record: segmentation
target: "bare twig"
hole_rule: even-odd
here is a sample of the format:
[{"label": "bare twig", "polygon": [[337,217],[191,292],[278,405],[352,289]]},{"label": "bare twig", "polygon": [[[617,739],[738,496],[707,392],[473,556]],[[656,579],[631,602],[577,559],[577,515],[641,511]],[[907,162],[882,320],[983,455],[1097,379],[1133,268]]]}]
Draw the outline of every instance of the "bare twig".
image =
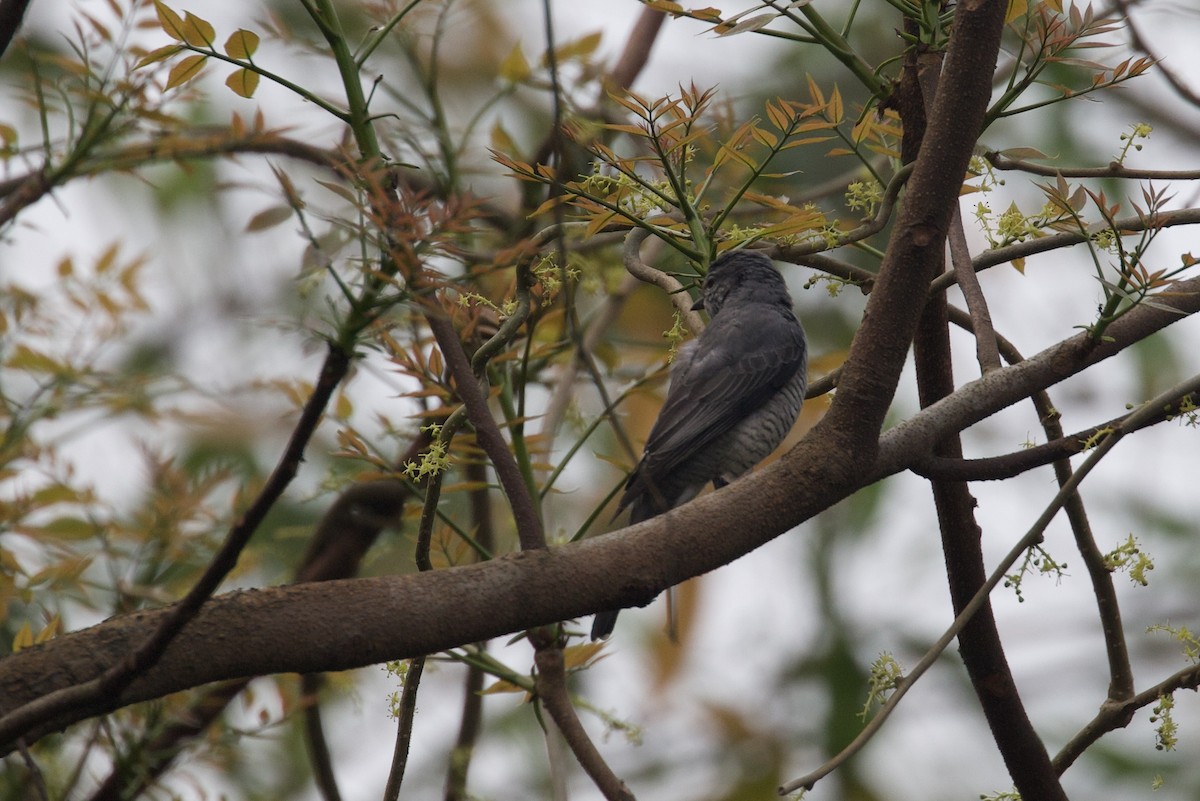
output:
[{"label": "bare twig", "polygon": [[624,265],[629,273],[640,280],[658,287],[668,295],[688,330],[697,336],[704,328],[703,318],[691,309],[693,301],[681,283],[671,275],[646,265],[640,258],[640,246],[649,234],[645,229],[632,229],[627,236],[624,248]]},{"label": "bare twig", "polygon": [[332,757],[324,730],[319,701],[320,691],[324,681],[324,674],[304,674],[300,677],[302,697],[304,701],[303,716],[305,743],[314,782],[323,801],[341,801],[341,795],[337,782]]},{"label": "bare twig", "polygon": [[[1095,540],[1081,494],[1076,492],[1068,496],[1064,504],[1064,509],[1079,551],[1086,564],[1095,597],[1110,670],[1109,701],[1127,698],[1134,693],[1133,678],[1119,605],[1111,573]],[[1064,439],[1061,417],[1045,389],[1032,394],[1031,398],[1047,439],[1051,441]],[[1060,488],[1069,484],[1073,471],[1069,458],[1065,455],[1053,461],[1053,468]],[[1016,364],[1024,360],[1014,345],[997,334],[996,339],[1001,353],[1010,364]],[[970,330],[973,321],[952,306],[950,319]],[[1101,432],[1123,423],[1118,420],[1078,441],[1080,451]],[[1142,425],[1154,424],[1159,419],[1147,419]],[[1164,409],[1160,419],[1166,419],[1170,410]]]},{"label": "bare twig", "polygon": [[1200,108],[1200,94],[1192,88],[1176,73],[1167,66],[1159,56],[1155,54],[1141,34],[1130,13],[1131,4],[1123,0],[1113,0],[1115,6],[1120,9],[1124,16],[1125,27],[1128,31],[1132,47],[1141,52],[1155,61],[1159,72],[1180,98],[1196,108]]},{"label": "bare twig", "polygon": [[964,298],[973,323],[978,363],[983,374],[999,369],[1001,365],[995,333],[987,303],[973,266],[965,233],[960,208],[956,206],[948,237],[949,249],[953,271]]},{"label": "bare twig", "polygon": [[1012,158],[997,151],[986,151],[982,155],[995,169],[1019,171],[1041,176],[1071,178],[1101,178],[1147,180],[1200,180],[1200,169],[1182,170],[1133,169],[1116,162],[1102,167],[1058,167],[1041,164],[1025,159]]},{"label": "bare twig", "polygon": [[[458,734],[448,763],[445,787],[445,801],[468,801],[467,780],[476,742],[482,727],[482,692],[485,673],[479,664],[472,662],[467,665],[462,712]],[[467,480],[477,488],[470,490],[469,497],[475,539],[484,551],[492,552],[495,547],[495,535],[492,508],[488,489],[485,485],[487,474],[486,467],[482,462],[472,461],[465,466]],[[487,641],[475,643],[479,653],[486,651]]]},{"label": "bare twig", "polygon": [[546,548],[546,544],[540,517],[533,502],[530,491],[488,407],[486,398],[468,361],[457,333],[449,319],[436,310],[432,310],[425,316],[445,360],[447,367],[455,382],[457,391],[464,404],[480,445],[488,455],[511,505],[519,540],[523,550]]},{"label": "bare twig", "polygon": [[[936,661],[941,654],[985,604],[989,595],[1004,579],[1008,571],[1027,550],[1041,541],[1047,526],[1088,474],[1124,434],[1143,426],[1153,414],[1155,409],[1200,390],[1200,376],[1194,376],[1143,405],[1129,418],[1127,430],[1118,429],[1098,446],[1059,491],[1027,532],[1009,551],[943,634],[903,679],[898,682],[895,690],[876,715],[849,745],[821,767],[782,786],[780,795],[811,787],[860,750],[874,735],[910,688]],[[1059,774],[1089,745],[1105,733],[1128,723],[1125,714],[1153,702],[1162,693],[1184,686],[1196,686],[1200,681],[1200,667],[1191,666],[1157,687],[1122,702],[1107,702],[1098,717],[1076,737],[1082,746],[1069,744],[1053,761]]]},{"label": "bare twig", "polygon": [[1192,665],[1182,669],[1156,685],[1123,701],[1111,701],[1104,704],[1098,714],[1067,743],[1054,758],[1054,766],[1061,773],[1065,772],[1087,749],[1105,734],[1128,725],[1136,711],[1156,702],[1163,696],[1180,689],[1200,689],[1200,665]]},{"label": "bare twig", "polygon": [[634,796],[620,779],[613,773],[585,731],[572,706],[567,688],[562,647],[555,635],[547,630],[539,630],[530,636],[535,645],[536,685],[538,699],[553,720],[582,767],[608,801],[634,801]]}]

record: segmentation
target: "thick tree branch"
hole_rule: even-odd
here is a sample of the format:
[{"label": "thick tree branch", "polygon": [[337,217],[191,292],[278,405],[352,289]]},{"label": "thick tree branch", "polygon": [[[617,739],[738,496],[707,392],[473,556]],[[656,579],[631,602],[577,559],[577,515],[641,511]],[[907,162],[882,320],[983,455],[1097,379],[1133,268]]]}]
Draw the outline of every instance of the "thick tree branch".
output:
[{"label": "thick tree branch", "polygon": [[1003,3],[971,2],[959,4],[943,82],[929,117],[928,145],[922,147],[906,187],[905,198],[860,327],[854,338],[833,404],[818,428],[827,426],[837,433],[837,446],[869,463],[878,446],[878,438],[940,258],[962,183],[989,101],[1004,12]]},{"label": "thick tree branch", "polygon": [[1139,306],[1113,323],[1106,331],[1106,341],[1097,344],[1084,332],[1050,347],[1018,364],[994,372],[961,386],[950,396],[919,412],[885,433],[881,439],[879,457],[875,465],[876,475],[882,477],[924,462],[930,452],[928,443],[955,431],[961,431],[1003,409],[1113,356],[1133,344],[1200,310],[1200,277],[1174,283],[1170,295],[1155,296],[1156,306]]},{"label": "thick tree branch", "polygon": [[[341,670],[434,652],[610,608],[647,602],[667,587],[733,561],[856,491],[925,457],[933,443],[1113,355],[1190,314],[1200,311],[1200,279],[1189,279],[1164,301],[1183,314],[1150,307],[1137,308],[1108,328],[1109,340],[1091,349],[1084,332],[1017,364],[972,381],[883,435],[875,464],[859,465],[836,448],[837,434],[820,425],[781,459],[750,476],[659,517],[606,536],[553,549],[511,555],[485,563],[422,574],[240,592],[211,599],[165,651],[161,661],[120,692],[73,707],[27,733],[32,738],[122,706],[215,681],[272,673]],[[126,615],[0,659],[0,712],[93,678],[126,656],[170,612],[169,608]],[[6,752],[14,746],[11,738],[0,745]]]}]

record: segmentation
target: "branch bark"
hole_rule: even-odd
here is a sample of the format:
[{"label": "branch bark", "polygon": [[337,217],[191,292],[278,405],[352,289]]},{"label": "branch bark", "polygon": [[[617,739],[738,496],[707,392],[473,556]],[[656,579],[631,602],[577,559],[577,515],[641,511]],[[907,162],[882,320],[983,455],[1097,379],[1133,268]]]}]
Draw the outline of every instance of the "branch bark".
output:
[{"label": "branch bark", "polygon": [[[489,562],[419,575],[341,581],[238,592],[211,599],[168,647],[159,662],[118,694],[91,699],[21,733],[31,740],[69,724],[140,701],[216,681],[273,673],[339,670],[421,655],[611,608],[647,603],[665,588],[733,561],[861,488],[925,459],[935,442],[1107,358],[1200,309],[1200,278],[1179,282],[1164,303],[1176,310],[1140,306],[1107,329],[1111,340],[1089,349],[1085,332],[1014,365],[973,381],[882,435],[874,462],[861,462],[836,447],[842,436],[825,422],[778,461],[735,483],[644,523],[593,540],[506,556]],[[119,617],[0,659],[0,712],[94,678],[128,654],[173,608],[169,607]],[[12,738],[0,743],[3,753],[15,747]]]}]

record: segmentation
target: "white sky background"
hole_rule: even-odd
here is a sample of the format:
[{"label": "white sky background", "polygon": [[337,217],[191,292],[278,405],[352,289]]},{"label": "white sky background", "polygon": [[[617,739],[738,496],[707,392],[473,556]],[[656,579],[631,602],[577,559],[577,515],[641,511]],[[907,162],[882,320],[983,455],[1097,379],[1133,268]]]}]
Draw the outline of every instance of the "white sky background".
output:
[{"label": "white sky background", "polygon": [[[286,227],[240,242],[236,255],[222,250],[251,214],[278,202],[265,191],[230,192],[193,224],[162,231],[148,193],[137,192],[131,179],[118,205],[96,185],[71,186],[35,209],[36,228],[15,231],[0,269],[35,284],[52,279],[51,265],[66,251],[86,262],[118,238],[127,253],[150,252],[156,317],[146,325],[146,336],[168,336],[183,319],[190,335],[180,341],[185,368],[216,391],[244,380],[247,366],[277,375],[314,376],[320,351],[300,352],[290,332],[273,333],[246,307],[247,330],[233,331],[210,311],[224,299],[274,292],[279,276],[294,273],[302,243]],[[639,797],[682,801],[717,793],[719,767],[695,764],[708,736],[697,708],[707,703],[741,705],[767,718],[804,718],[821,699],[763,698],[762,683],[784,658],[823,636],[803,566],[811,548],[811,527],[805,526],[702,580],[702,628],[687,655],[687,677],[664,697],[652,695],[638,648],[624,647],[663,622],[662,603],[623,614],[607,660],[586,675],[587,695],[597,706],[644,726],[645,749],[668,749],[683,766],[660,785],[651,777],[633,781]],[[1072,566],[1059,587],[1051,579],[1027,579],[1023,605],[1005,590],[995,595],[996,614],[1029,712],[1054,751],[1101,702],[1107,678],[1087,580],[1062,522],[1052,526],[1047,547]],[[951,616],[928,485],[913,477],[897,477],[888,483],[886,536],[841,553],[837,592],[844,620],[872,652],[892,650],[907,668],[921,655],[904,636],[935,640]],[[951,664],[938,665],[913,691],[879,738],[858,758],[887,797],[901,801],[936,801],[1007,789],[1009,781],[950,649]],[[1186,588],[1182,570],[1195,577],[1197,559],[1128,515],[1123,504],[1131,493],[1179,518],[1200,520],[1200,501],[1192,476],[1196,433],[1169,423],[1127,439],[1088,480],[1083,491],[1101,547],[1112,547],[1133,530],[1159,562],[1159,580]],[[1030,259],[1024,278],[1008,267],[993,268],[981,278],[998,328],[1029,356],[1092,317],[1100,292],[1081,293],[1078,274],[1091,268],[1075,253]],[[674,91],[678,84],[718,85],[735,95],[789,44],[753,35],[716,39],[691,20],[669,21],[635,90],[649,96]],[[393,686],[380,669],[364,669],[356,700],[333,706],[327,719],[346,801],[378,798],[386,774],[395,725],[384,716],[384,698]],[[996,560],[1025,530],[1056,491],[1048,467],[1014,482],[974,484],[989,557]],[[424,798],[438,791],[443,759],[457,723],[459,672],[444,668],[427,677],[414,742],[412,781]],[[1127,368],[1108,365],[1055,392],[1069,432],[1120,414],[1137,396],[1138,382]],[[1151,1],[1140,22],[1170,66],[1200,91],[1194,52],[1200,17],[1185,4]],[[554,5],[559,40],[603,28],[603,52],[615,58],[640,7],[630,0],[564,0]],[[513,756],[530,761],[545,758],[536,741],[483,741],[472,774],[472,790],[482,798],[517,799],[528,777],[513,776]],[[122,431],[108,430],[73,440],[72,454],[105,493],[119,497],[130,488],[114,464],[139,465],[141,457]],[[1040,432],[1027,408],[982,423],[966,440],[971,456],[1012,451]],[[1161,588],[1138,589],[1119,575],[1118,588],[1134,657],[1145,650],[1145,625],[1164,621]],[[1114,137],[1138,117],[1115,103],[1078,103],[1080,119],[1097,134],[1095,165],[1107,162],[1121,147]],[[1200,168],[1200,150],[1174,132],[1157,130],[1132,167]],[[527,56],[543,50],[540,4],[521,0],[509,14],[523,26],[502,35],[523,41]],[[1153,762],[1153,734],[1143,711],[1128,731],[1109,736],[1113,746]],[[224,31],[245,23],[242,2],[212,0],[192,8]],[[1083,799],[1112,789],[1111,777],[1090,775],[1084,762],[1067,774],[1068,791]],[[1184,753],[1193,753],[1200,707],[1191,692],[1177,696],[1178,717],[1185,728]],[[36,0],[30,13],[30,28],[52,31],[68,13],[60,2]],[[359,381],[356,402],[365,409],[394,402],[394,383]],[[1182,593],[1168,610],[1170,622],[1200,628],[1196,598]],[[291,97],[264,84],[257,99],[271,120],[296,105]],[[613,735],[604,746],[619,773],[640,764],[639,755]],[[1165,231],[1157,251],[1167,260],[1200,246],[1177,231]],[[269,187],[269,172],[244,160],[242,167],[221,166],[223,175]],[[1144,77],[1125,90],[1178,106],[1157,77]],[[956,336],[960,383],[977,376],[967,337]],[[834,302],[819,288],[796,294],[799,313]],[[987,199],[997,213],[1014,197],[1031,211],[1040,201],[1005,189]],[[1193,318],[1173,328],[1174,342],[1200,341],[1200,321]],[[797,748],[791,763],[796,776],[816,766],[822,755]],[[917,407],[907,374],[895,407],[900,417]],[[1138,671],[1139,690],[1167,675],[1162,661]],[[1200,372],[1200,350],[1180,348],[1183,376]],[[486,701],[488,715],[504,715],[516,702],[508,697]],[[837,798],[837,782],[828,780],[808,797],[817,801]],[[971,222],[974,196],[963,201],[974,250],[984,247]],[[1028,131],[1016,131],[995,147],[1029,144]],[[1118,785],[1137,797],[1151,797],[1148,784]],[[1186,187],[1172,205],[1196,205]],[[1200,112],[1190,107],[1180,117],[1200,126]],[[213,77],[217,102],[232,102]],[[576,798],[597,796],[581,781]],[[510,651],[518,663],[527,657],[523,646]],[[1170,784],[1153,797],[1174,799]],[[1172,651],[1160,634],[1156,652]],[[435,703],[442,688],[454,702]],[[796,289],[810,274],[800,268]]]}]

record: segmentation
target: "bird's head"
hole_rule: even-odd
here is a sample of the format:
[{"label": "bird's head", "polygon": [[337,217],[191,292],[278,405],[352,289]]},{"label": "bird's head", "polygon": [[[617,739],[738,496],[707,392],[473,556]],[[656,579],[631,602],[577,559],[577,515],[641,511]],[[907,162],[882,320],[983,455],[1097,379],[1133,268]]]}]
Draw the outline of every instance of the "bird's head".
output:
[{"label": "bird's head", "polygon": [[701,296],[692,309],[705,309],[711,317],[717,315],[724,304],[732,297],[747,301],[784,303],[790,307],[791,299],[784,280],[769,258],[759,252],[742,250],[724,254],[713,262],[703,284]]}]

